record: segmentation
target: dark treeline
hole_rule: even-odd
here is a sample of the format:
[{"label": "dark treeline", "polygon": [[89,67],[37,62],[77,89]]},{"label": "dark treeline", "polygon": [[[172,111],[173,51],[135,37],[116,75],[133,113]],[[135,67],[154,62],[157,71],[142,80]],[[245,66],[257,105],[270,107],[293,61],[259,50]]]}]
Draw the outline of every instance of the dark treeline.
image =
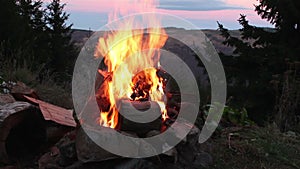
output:
[{"label": "dark treeline", "polygon": [[242,27],[240,30],[241,37],[233,37],[230,33],[222,24],[218,24],[221,34],[225,39],[224,44],[235,48],[233,56],[225,56],[222,53],[222,58],[225,68],[229,84],[229,94],[232,98],[231,105],[242,107],[246,107],[250,112],[250,116],[261,124],[267,120],[276,121],[279,126],[282,130],[290,130],[296,126],[299,127],[300,121],[300,72],[299,74],[300,66],[299,62],[300,54],[300,0],[259,0],[259,5],[255,6],[255,10],[260,17],[267,20],[274,25],[275,29],[257,27],[250,24],[245,15],[242,15],[238,21]]},{"label": "dark treeline", "polygon": [[14,69],[26,67],[31,71],[37,72],[41,79],[46,74],[51,75],[55,73],[58,79],[71,77],[74,59],[76,56],[77,51],[71,41],[71,29],[72,25],[67,25],[66,22],[69,15],[64,10],[65,4],[61,4],[60,0],[52,0],[52,2],[48,4],[43,3],[41,0],[1,0],[0,13],[0,62],[0,69],[7,67]]}]

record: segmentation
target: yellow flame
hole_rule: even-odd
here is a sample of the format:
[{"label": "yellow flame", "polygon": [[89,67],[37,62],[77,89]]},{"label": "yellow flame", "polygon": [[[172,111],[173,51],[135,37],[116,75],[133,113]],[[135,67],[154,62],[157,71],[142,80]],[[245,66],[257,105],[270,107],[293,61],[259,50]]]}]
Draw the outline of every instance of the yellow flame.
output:
[{"label": "yellow flame", "polygon": [[[104,56],[104,61],[108,68],[108,72],[112,72],[112,80],[108,83],[107,88],[110,104],[110,110],[107,112],[100,112],[100,125],[113,128],[117,127],[118,121],[118,112],[116,106],[118,99],[129,98],[132,92],[132,80],[135,74],[141,71],[145,70],[147,77],[152,83],[150,94],[150,99],[157,102],[160,106],[163,114],[163,119],[166,119],[166,114],[165,105],[163,101],[163,85],[161,80],[157,77],[155,68],[158,68],[160,54],[159,53],[159,49],[163,47],[168,37],[165,31],[161,28],[159,19],[153,16],[146,16],[148,17],[143,19],[148,22],[149,25],[158,25],[154,28],[152,27],[145,30],[141,29],[135,29],[136,25],[139,25],[133,17],[130,17],[118,25],[118,29],[105,34],[104,37],[99,38],[95,54],[96,57]],[[137,12],[154,11],[157,5],[155,0],[134,0],[134,7]],[[127,8],[116,6],[114,12],[109,15],[109,21],[115,20],[120,16],[128,14],[133,9]],[[145,33],[148,33],[146,37]]]}]

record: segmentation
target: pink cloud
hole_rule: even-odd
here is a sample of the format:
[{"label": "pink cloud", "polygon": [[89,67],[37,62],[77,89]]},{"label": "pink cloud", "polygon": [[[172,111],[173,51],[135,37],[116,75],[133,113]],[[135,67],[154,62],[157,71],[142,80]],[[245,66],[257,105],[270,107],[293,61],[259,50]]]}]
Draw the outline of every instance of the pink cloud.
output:
[{"label": "pink cloud", "polygon": [[[224,19],[228,18],[238,17],[240,13],[244,13],[252,15],[254,14],[253,10],[254,10],[253,4],[255,4],[258,2],[255,0],[225,0],[225,3],[229,5],[238,6],[250,9],[248,10],[228,10],[206,11],[195,11],[175,10],[171,10],[159,9],[158,11],[164,12],[165,13],[169,13],[174,15],[178,15],[182,17],[194,19],[204,19],[208,17],[208,16],[213,19]],[[111,1],[103,0],[62,0],[62,2],[67,4],[66,8],[69,11],[92,12],[104,13],[108,13],[112,11],[116,5],[124,9],[132,9],[137,7],[139,5],[135,5],[131,3],[125,3],[129,1],[127,0],[109,0]],[[48,2],[51,0],[43,0]]]},{"label": "pink cloud", "polygon": [[253,4],[258,4],[258,1],[256,0],[225,0],[226,4],[230,5],[239,6],[252,9],[254,8]]},{"label": "pink cloud", "polygon": [[[158,12],[160,12],[178,16],[186,19],[201,20],[208,20],[224,22],[227,21],[235,22],[240,16],[240,14],[245,14],[252,24],[262,25],[266,25],[268,23],[262,19],[255,13],[253,4],[258,4],[257,0],[222,0],[229,6],[241,7],[241,9],[220,10],[208,11],[197,11],[177,10],[157,9]],[[72,0],[62,0],[62,2],[67,4],[66,7],[67,11],[72,14],[72,12],[87,12],[104,13],[108,14],[113,11],[113,10],[117,5],[123,14],[128,14],[126,9],[137,12],[147,12],[147,8],[143,8],[143,10],[139,11],[133,9],[138,8],[140,4],[127,3],[133,0]],[[44,0],[46,3],[52,0]]]},{"label": "pink cloud", "polygon": [[[67,4],[66,7],[66,9],[71,11],[90,12],[100,12],[98,13],[111,12],[114,8],[131,9],[129,10],[137,9],[138,7],[142,7],[144,11],[145,10],[151,6],[149,5],[145,6],[144,4],[138,3],[131,3],[134,1],[140,1],[138,0],[91,0],[61,0],[61,2]],[[42,0],[45,2],[51,2],[51,0]],[[149,2],[153,1],[155,0],[146,0]]]},{"label": "pink cloud", "polygon": [[239,18],[241,13],[247,16],[251,23],[256,24],[263,25],[267,24],[267,21],[261,20],[260,16],[258,16],[254,10],[226,10],[206,11],[190,11],[172,10],[159,10],[160,12],[174,15],[187,19],[203,20],[207,20],[220,21],[220,22],[225,21],[237,21]]},{"label": "pink cloud", "polygon": [[[77,0],[62,0],[62,2],[67,4],[68,11],[69,10],[79,11],[86,12],[109,12],[117,5],[124,8],[133,8],[135,5],[132,3],[127,3],[133,1],[125,0]],[[242,7],[246,8],[253,9],[253,4],[257,4],[257,0],[224,0],[225,3],[229,5]],[[45,2],[49,2],[52,0],[42,0]]]}]

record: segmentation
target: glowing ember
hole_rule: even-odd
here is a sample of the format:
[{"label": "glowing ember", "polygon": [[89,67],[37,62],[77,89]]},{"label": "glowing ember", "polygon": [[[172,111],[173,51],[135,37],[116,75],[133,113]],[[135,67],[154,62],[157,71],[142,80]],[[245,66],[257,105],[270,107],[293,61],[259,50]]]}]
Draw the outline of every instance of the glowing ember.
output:
[{"label": "glowing ember", "polygon": [[[118,30],[113,30],[99,39],[95,54],[96,58],[102,56],[107,67],[107,72],[110,74],[111,78],[102,90],[104,90],[101,94],[108,98],[110,106],[109,105],[109,110],[101,110],[100,115],[100,125],[113,128],[117,127],[118,121],[118,115],[117,104],[120,99],[143,100],[143,99],[147,100],[156,101],[161,107],[163,120],[167,118],[167,113],[164,101],[163,100],[164,93],[163,88],[163,79],[160,79],[156,74],[159,63],[160,54],[159,49],[163,47],[168,37],[165,32],[161,27],[158,19],[154,17],[144,18],[147,23],[158,26],[145,29],[134,29],[137,25],[141,25],[132,17],[130,17],[118,25]],[[135,12],[155,11],[156,5],[154,0],[136,0],[134,6],[130,10],[135,10]],[[120,8],[116,7],[113,13],[109,16],[109,21],[117,19],[117,16],[121,16],[129,13],[129,9]],[[101,72],[102,76],[105,73]]]}]

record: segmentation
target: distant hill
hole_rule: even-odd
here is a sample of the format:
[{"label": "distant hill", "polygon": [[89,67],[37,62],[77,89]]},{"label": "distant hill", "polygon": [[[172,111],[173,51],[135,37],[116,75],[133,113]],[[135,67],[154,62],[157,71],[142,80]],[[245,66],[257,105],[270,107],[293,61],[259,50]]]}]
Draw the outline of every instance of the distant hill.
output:
[{"label": "distant hill", "polygon": [[[222,52],[228,55],[232,54],[233,50],[233,48],[232,47],[228,47],[222,44],[222,43],[224,40],[223,36],[222,38],[219,31],[217,30],[211,30],[206,29],[200,31],[204,32],[209,39],[211,41],[218,52]],[[92,31],[75,29],[73,31],[72,41],[73,40],[77,46],[82,47],[84,44],[93,33]],[[230,32],[233,36],[238,37],[240,36],[240,34],[238,30],[231,30]],[[182,32],[183,29],[175,28],[166,28],[167,31],[178,31]],[[200,30],[184,30],[184,33],[188,34]]]},{"label": "distant hill", "polygon": [[[213,44],[217,51],[225,54],[230,55],[232,54],[234,49],[231,47],[225,46],[223,43],[223,42],[225,39],[221,36],[219,31],[217,30],[202,30]],[[229,31],[232,36],[236,37],[240,37],[240,32],[237,30],[232,30],[230,31]]]},{"label": "distant hill", "polygon": [[72,40],[77,46],[82,47],[84,44],[93,33],[93,31],[86,30],[74,29],[73,28]]},{"label": "distant hill", "polygon": [[[202,35],[201,31],[203,32],[212,43],[217,51],[218,52],[222,52],[228,55],[232,54],[234,49],[232,47],[228,47],[222,44],[224,38],[220,34],[218,30],[188,30],[176,28],[165,28],[166,32],[170,37],[166,43],[164,49],[179,56],[189,67],[193,73],[199,84],[205,89],[209,84],[208,75],[202,62],[197,60],[195,53],[189,47],[190,45],[194,45],[195,41],[194,40],[198,41],[197,37]],[[79,48],[83,47],[85,43],[94,32],[86,30],[80,30],[76,29],[78,30],[73,30],[73,34],[72,39]],[[161,62],[162,66],[171,62],[172,62],[172,57],[168,57],[168,59],[161,58]],[[235,30],[229,32],[235,37],[239,37],[240,35],[239,31]],[[180,42],[180,41],[189,42],[185,45]],[[174,39],[174,34],[178,39]],[[104,33],[105,32],[100,32],[100,35]]]}]

